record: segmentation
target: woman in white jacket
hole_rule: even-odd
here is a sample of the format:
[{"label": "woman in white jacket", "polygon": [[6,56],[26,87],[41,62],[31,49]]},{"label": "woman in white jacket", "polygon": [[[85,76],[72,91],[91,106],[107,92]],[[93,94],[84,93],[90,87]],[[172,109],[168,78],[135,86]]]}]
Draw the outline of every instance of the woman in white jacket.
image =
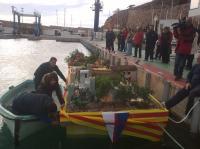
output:
[{"label": "woman in white jacket", "polygon": [[195,37],[193,41],[191,52],[187,59],[186,64],[186,68],[187,70],[191,70],[193,61],[194,59],[194,57],[198,50],[200,50],[200,46],[199,41],[200,40],[199,37],[199,32],[196,32]]}]

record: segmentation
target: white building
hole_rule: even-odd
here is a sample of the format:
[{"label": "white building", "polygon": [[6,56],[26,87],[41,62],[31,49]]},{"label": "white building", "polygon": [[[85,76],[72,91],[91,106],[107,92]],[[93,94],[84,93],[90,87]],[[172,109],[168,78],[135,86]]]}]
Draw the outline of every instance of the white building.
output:
[{"label": "white building", "polygon": [[189,13],[189,17],[191,17],[200,16],[200,0],[191,0],[190,9]]},{"label": "white building", "polygon": [[170,27],[171,32],[173,29],[173,27],[171,25],[175,23],[178,23],[180,21],[177,19],[168,19],[166,20],[159,20],[158,29],[158,34],[161,34],[161,29],[163,29],[165,27]]}]

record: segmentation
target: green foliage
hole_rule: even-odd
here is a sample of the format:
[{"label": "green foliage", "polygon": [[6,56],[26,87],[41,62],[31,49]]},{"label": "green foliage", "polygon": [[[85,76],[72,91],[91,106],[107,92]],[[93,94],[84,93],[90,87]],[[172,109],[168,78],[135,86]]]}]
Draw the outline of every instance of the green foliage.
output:
[{"label": "green foliage", "polygon": [[132,87],[131,86],[127,86],[119,85],[117,90],[116,91],[115,99],[119,101],[126,101],[130,99],[131,99],[131,98],[133,95],[132,91]]},{"label": "green foliage", "polygon": [[79,98],[77,97],[72,100],[72,104],[80,108],[84,108],[88,103],[87,101],[83,101]]},{"label": "green foliage", "polygon": [[97,98],[103,98],[101,97],[106,96],[112,87],[112,79],[110,77],[106,76],[99,76],[95,77],[96,90],[96,94]]},{"label": "green foliage", "polygon": [[95,63],[98,58],[98,54],[93,54],[90,56],[84,56],[84,55],[83,53],[78,51],[78,49],[76,49],[76,50],[72,52],[69,56],[65,58],[65,63],[66,61],[69,65],[76,66],[82,66],[82,65],[86,66],[87,64],[91,64]]},{"label": "green foliage", "polygon": [[112,76],[112,86],[114,87],[119,85],[121,80],[122,80],[122,78],[121,74],[116,72],[116,74]]},{"label": "green foliage", "polygon": [[89,64],[93,64],[97,61],[98,57],[97,55],[93,55],[89,56],[86,56],[84,57],[85,61],[85,65]]},{"label": "green foliage", "polygon": [[134,83],[135,84],[130,85],[132,86],[128,85],[119,85],[116,91],[115,98],[116,100],[123,101],[127,101],[131,99],[132,98],[141,98],[147,101],[149,100],[149,94],[152,94],[152,91],[150,89],[143,87],[139,87],[138,84]]},{"label": "green foliage", "polygon": [[121,78],[120,74],[114,74],[116,75],[108,76],[99,76],[95,77],[96,90],[96,94],[97,98],[100,98],[107,95],[111,89],[112,89],[116,86],[118,86],[121,80]]},{"label": "green foliage", "polygon": [[90,89],[85,88],[87,89],[83,88],[84,89],[76,89],[76,94],[74,89],[74,92],[71,98],[72,104],[76,106],[76,107],[83,108],[90,102],[94,101],[94,97],[89,90]]},{"label": "green foliage", "polygon": [[65,61],[70,65],[76,66],[80,66],[83,65],[84,61],[84,54],[78,51],[78,49],[77,49],[71,53],[70,54],[69,56],[65,58]]},{"label": "green foliage", "polygon": [[145,100],[148,100],[149,98],[149,94],[152,94],[154,92],[148,88],[144,87],[139,87],[138,84],[135,83],[131,86],[133,86],[133,90],[135,98],[139,97]]}]

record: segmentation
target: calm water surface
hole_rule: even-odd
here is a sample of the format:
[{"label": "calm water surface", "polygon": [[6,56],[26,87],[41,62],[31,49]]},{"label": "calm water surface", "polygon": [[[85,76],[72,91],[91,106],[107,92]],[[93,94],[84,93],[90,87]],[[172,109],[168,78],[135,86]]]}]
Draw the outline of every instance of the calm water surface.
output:
[{"label": "calm water surface", "polygon": [[[10,39],[8,40],[0,40],[0,93],[4,92],[8,87],[12,85],[16,85],[24,80],[33,78],[33,74],[36,68],[42,63],[48,61],[51,56],[55,56],[58,60],[57,64],[63,73],[66,74],[67,70],[67,65],[64,61],[64,58],[70,54],[73,50],[78,49],[84,53],[84,54],[89,55],[89,51],[83,47],[80,43],[66,43],[47,40],[35,41],[29,41],[25,39]],[[148,148],[150,149],[163,148],[160,143],[154,143],[146,141],[142,141],[138,139],[132,137],[128,138],[121,138],[117,144],[111,144],[110,139],[107,137],[98,138],[89,136],[85,136],[84,138],[71,138],[65,135],[67,131],[65,128],[53,126],[49,126],[49,127],[23,140],[17,148],[22,149],[59,149],[63,148],[70,149],[134,149],[144,149]],[[3,124],[1,116],[0,119],[0,149],[14,149],[13,140],[7,126]]]}]

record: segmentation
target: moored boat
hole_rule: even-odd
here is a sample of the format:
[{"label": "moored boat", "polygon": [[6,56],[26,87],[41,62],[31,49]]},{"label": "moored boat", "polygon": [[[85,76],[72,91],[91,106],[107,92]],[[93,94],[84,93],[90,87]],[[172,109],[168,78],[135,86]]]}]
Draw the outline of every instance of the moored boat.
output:
[{"label": "moored boat", "polygon": [[15,142],[17,142],[38,131],[47,126],[47,124],[39,120],[36,116],[32,115],[17,115],[12,112],[12,102],[14,98],[15,97],[21,93],[27,91],[31,91],[34,89],[34,85],[32,80],[27,80],[22,83],[18,85],[15,87],[10,87],[0,98],[0,114],[3,118],[3,120],[7,126],[15,140]]}]

